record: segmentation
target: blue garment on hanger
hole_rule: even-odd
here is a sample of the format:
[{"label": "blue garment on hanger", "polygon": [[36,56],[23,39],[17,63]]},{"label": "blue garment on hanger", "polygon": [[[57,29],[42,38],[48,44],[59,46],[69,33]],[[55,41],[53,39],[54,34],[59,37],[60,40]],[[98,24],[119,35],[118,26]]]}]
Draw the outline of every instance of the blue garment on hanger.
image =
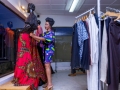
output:
[{"label": "blue garment on hanger", "polygon": [[80,58],[80,62],[82,58],[83,49],[84,41],[89,38],[87,31],[83,22],[84,21],[79,21],[78,23],[77,21],[77,25],[78,39],[78,43],[80,47],[79,52]]},{"label": "blue garment on hanger", "polygon": [[81,68],[80,67],[80,62],[79,49],[80,48],[78,42],[78,35],[77,28],[77,24],[75,23],[73,27],[73,31],[72,40],[72,46],[71,59],[71,67],[72,73],[75,73],[75,69]]},{"label": "blue garment on hanger", "polygon": [[[90,60],[90,49],[89,45],[90,47],[89,43],[90,45],[89,41],[90,43],[90,38],[89,38],[85,40],[84,43],[82,56],[81,63],[81,68],[83,68],[85,70],[89,70]],[[84,24],[88,34],[89,36],[89,31],[86,21],[83,21]]]},{"label": "blue garment on hanger", "polygon": [[95,12],[94,15],[96,22],[99,28],[99,21],[98,16]]}]

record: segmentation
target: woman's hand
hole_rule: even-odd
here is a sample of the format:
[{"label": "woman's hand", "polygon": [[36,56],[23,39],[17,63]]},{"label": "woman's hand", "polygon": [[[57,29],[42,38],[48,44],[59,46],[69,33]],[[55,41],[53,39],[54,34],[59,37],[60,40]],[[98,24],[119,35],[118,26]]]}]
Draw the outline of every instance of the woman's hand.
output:
[{"label": "woman's hand", "polygon": [[32,33],[30,33],[31,38],[34,34]]}]

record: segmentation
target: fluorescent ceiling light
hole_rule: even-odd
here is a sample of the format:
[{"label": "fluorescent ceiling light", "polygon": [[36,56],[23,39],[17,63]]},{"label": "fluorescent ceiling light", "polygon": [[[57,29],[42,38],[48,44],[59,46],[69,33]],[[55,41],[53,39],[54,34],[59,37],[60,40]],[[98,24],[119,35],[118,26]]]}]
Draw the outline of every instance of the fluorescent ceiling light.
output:
[{"label": "fluorescent ceiling light", "polygon": [[73,2],[69,11],[69,12],[73,12],[75,9],[79,1],[80,0],[73,0]]}]

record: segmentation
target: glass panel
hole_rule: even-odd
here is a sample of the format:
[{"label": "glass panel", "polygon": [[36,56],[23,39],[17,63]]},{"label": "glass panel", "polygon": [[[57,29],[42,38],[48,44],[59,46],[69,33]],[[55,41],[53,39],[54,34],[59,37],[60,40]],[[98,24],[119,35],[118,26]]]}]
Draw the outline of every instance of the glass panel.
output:
[{"label": "glass panel", "polygon": [[[20,27],[22,28],[23,26],[21,25],[24,25],[24,21],[10,10],[7,8],[2,4],[0,4],[0,9],[2,14],[0,14],[0,77],[2,77],[13,72],[14,70],[15,63],[16,59],[16,45],[18,45],[14,42],[16,42],[15,38],[17,37],[15,37],[17,30],[16,32],[16,28],[20,28]],[[12,26],[10,30],[10,27],[9,29],[5,27],[8,27],[8,23],[7,25],[8,22],[13,22],[13,28]],[[8,14],[10,15],[6,15],[6,13]]]},{"label": "glass panel", "polygon": [[56,38],[55,47],[55,54],[53,58],[53,61],[60,62],[70,62],[71,58],[71,48],[72,34],[72,28],[70,27],[56,27],[55,29],[55,33],[56,37],[54,38]]}]

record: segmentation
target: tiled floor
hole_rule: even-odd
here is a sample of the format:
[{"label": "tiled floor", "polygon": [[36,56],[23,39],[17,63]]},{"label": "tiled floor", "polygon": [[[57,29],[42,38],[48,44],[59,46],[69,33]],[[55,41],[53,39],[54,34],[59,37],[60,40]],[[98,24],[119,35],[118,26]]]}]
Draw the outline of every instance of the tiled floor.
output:
[{"label": "tiled floor", "polygon": [[[57,73],[53,75],[53,80],[54,90],[86,90],[87,84],[86,75],[82,75],[78,74],[78,75],[74,77],[70,77],[67,75],[71,72],[69,71],[58,71]],[[39,90],[43,90],[42,87],[39,87]]]}]

